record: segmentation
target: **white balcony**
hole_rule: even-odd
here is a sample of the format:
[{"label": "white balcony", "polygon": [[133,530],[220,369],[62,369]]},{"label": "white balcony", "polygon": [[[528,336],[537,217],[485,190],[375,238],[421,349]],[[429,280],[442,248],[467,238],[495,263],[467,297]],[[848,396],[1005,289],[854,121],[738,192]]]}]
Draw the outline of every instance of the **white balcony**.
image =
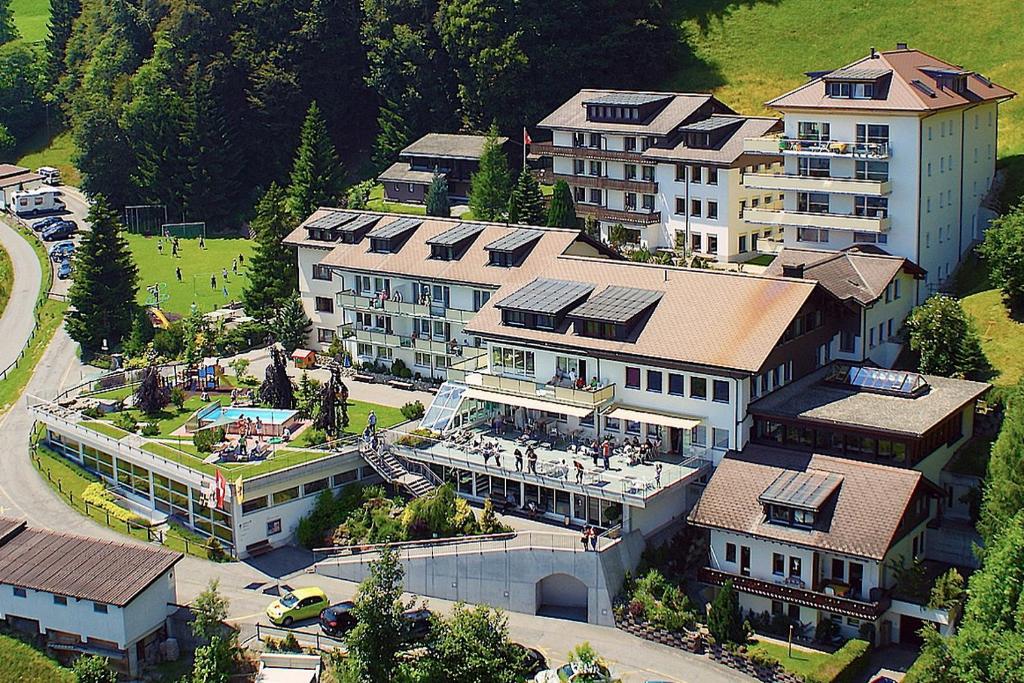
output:
[{"label": "white balcony", "polygon": [[615,385],[610,383],[594,389],[588,388],[578,389],[570,387],[539,383],[532,380],[525,380],[482,372],[467,374],[465,381],[467,385],[485,388],[500,393],[588,408],[596,408],[614,399]]},{"label": "white balcony", "polygon": [[849,215],[829,213],[818,213],[757,208],[753,209],[747,208],[743,214],[743,219],[749,223],[764,225],[777,225],[814,228],[820,228],[877,233],[888,232],[891,220],[887,217]]},{"label": "white balcony", "polygon": [[744,152],[754,154],[761,154],[813,156],[867,159],[886,159],[890,157],[891,148],[888,142],[855,142],[831,140],[805,140],[780,136],[767,136],[758,138],[748,138],[744,140]]},{"label": "white balcony", "polygon": [[743,182],[746,187],[766,190],[785,191],[818,192],[836,194],[867,196],[885,196],[891,193],[891,181],[885,181],[849,178],[804,176],[788,174],[749,173],[743,175]]}]

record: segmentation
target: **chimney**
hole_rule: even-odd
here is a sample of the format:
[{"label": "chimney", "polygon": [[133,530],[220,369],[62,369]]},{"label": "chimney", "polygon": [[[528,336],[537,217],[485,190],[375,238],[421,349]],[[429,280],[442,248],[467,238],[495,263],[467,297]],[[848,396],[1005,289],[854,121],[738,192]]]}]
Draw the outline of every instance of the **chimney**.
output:
[{"label": "chimney", "polygon": [[896,49],[899,50],[907,50],[909,45],[905,42],[897,42],[896,45]]},{"label": "chimney", "polygon": [[870,58],[874,59],[878,58],[878,54],[876,49],[873,45],[870,49]]},{"label": "chimney", "polygon": [[782,268],[782,276],[797,279],[802,279],[804,274],[804,264],[784,264]]}]

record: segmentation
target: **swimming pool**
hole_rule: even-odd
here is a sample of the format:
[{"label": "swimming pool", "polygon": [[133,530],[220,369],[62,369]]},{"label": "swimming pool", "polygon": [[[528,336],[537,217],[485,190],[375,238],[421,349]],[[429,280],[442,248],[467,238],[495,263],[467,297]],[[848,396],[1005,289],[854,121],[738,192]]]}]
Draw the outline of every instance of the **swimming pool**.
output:
[{"label": "swimming pool", "polygon": [[225,407],[215,404],[199,412],[197,419],[200,427],[215,425],[221,425],[230,433],[238,433],[240,420],[251,420],[254,424],[258,419],[262,428],[256,434],[267,436],[280,436],[286,427],[293,432],[298,420],[298,411],[292,410],[249,407]]}]

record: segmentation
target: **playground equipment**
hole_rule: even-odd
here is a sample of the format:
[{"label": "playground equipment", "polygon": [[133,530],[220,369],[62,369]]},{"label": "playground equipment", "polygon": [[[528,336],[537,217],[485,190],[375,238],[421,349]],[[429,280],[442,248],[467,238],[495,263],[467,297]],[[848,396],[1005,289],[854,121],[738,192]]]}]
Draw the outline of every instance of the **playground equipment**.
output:
[{"label": "playground equipment", "polygon": [[167,282],[162,282],[151,285],[146,288],[148,295],[146,300],[144,306],[149,307],[160,308],[162,304],[169,300],[170,296],[167,292]]}]

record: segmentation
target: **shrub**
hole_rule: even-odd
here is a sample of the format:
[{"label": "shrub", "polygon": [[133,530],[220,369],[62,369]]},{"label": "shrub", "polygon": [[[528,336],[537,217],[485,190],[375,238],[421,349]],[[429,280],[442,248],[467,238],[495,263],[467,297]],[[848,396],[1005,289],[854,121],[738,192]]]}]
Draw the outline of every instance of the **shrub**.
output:
[{"label": "shrub", "polygon": [[97,406],[91,406],[86,408],[81,411],[83,416],[94,419],[99,419],[104,417],[104,411]]},{"label": "shrub", "polygon": [[738,605],[738,597],[730,580],[721,587],[711,604],[711,608],[708,615],[708,629],[715,641],[722,644],[731,643],[744,643],[749,635],[742,622]]},{"label": "shrub", "polygon": [[160,434],[160,430],[159,425],[155,422],[148,422],[143,425],[140,431],[143,436],[151,437],[156,436]]},{"label": "shrub", "polygon": [[116,413],[112,422],[114,426],[129,432],[135,432],[138,426],[136,421],[130,413],[126,411]]},{"label": "shrub", "polygon": [[176,385],[171,389],[170,396],[170,400],[176,407],[179,411],[182,410],[186,401],[186,397],[185,393],[181,387]]},{"label": "shrub", "polygon": [[401,413],[406,420],[417,420],[423,417],[425,410],[424,405],[418,400],[405,403],[401,408]]},{"label": "shrub", "polygon": [[757,649],[753,649],[748,653],[748,658],[754,665],[769,668],[776,668],[780,666],[779,660],[763,650]]},{"label": "shrub", "polygon": [[194,432],[193,443],[197,450],[202,453],[211,453],[214,447],[225,439],[226,433],[224,427],[211,427]]},{"label": "shrub", "polygon": [[211,535],[208,540],[206,546],[208,559],[218,562],[225,560],[227,556],[225,549],[219,539]]},{"label": "shrub", "polygon": [[397,441],[398,444],[414,448],[417,448],[427,443],[435,437],[434,432],[426,428],[418,428],[412,432],[402,435]]},{"label": "shrub", "polygon": [[806,683],[851,683],[859,678],[867,662],[870,651],[870,644],[864,640],[852,639],[847,642],[813,672],[805,676]]},{"label": "shrub", "polygon": [[106,490],[105,485],[101,482],[93,482],[84,489],[82,495],[82,499],[87,503],[108,513],[113,517],[123,522],[141,523],[141,518],[129,510],[116,504],[113,494]]},{"label": "shrub", "polygon": [[839,627],[830,619],[824,618],[817,622],[815,630],[815,640],[821,643],[829,643],[839,634]]},{"label": "shrub", "polygon": [[296,636],[292,633],[288,633],[280,642],[280,650],[284,652],[301,652],[302,649],[297,640]]}]

